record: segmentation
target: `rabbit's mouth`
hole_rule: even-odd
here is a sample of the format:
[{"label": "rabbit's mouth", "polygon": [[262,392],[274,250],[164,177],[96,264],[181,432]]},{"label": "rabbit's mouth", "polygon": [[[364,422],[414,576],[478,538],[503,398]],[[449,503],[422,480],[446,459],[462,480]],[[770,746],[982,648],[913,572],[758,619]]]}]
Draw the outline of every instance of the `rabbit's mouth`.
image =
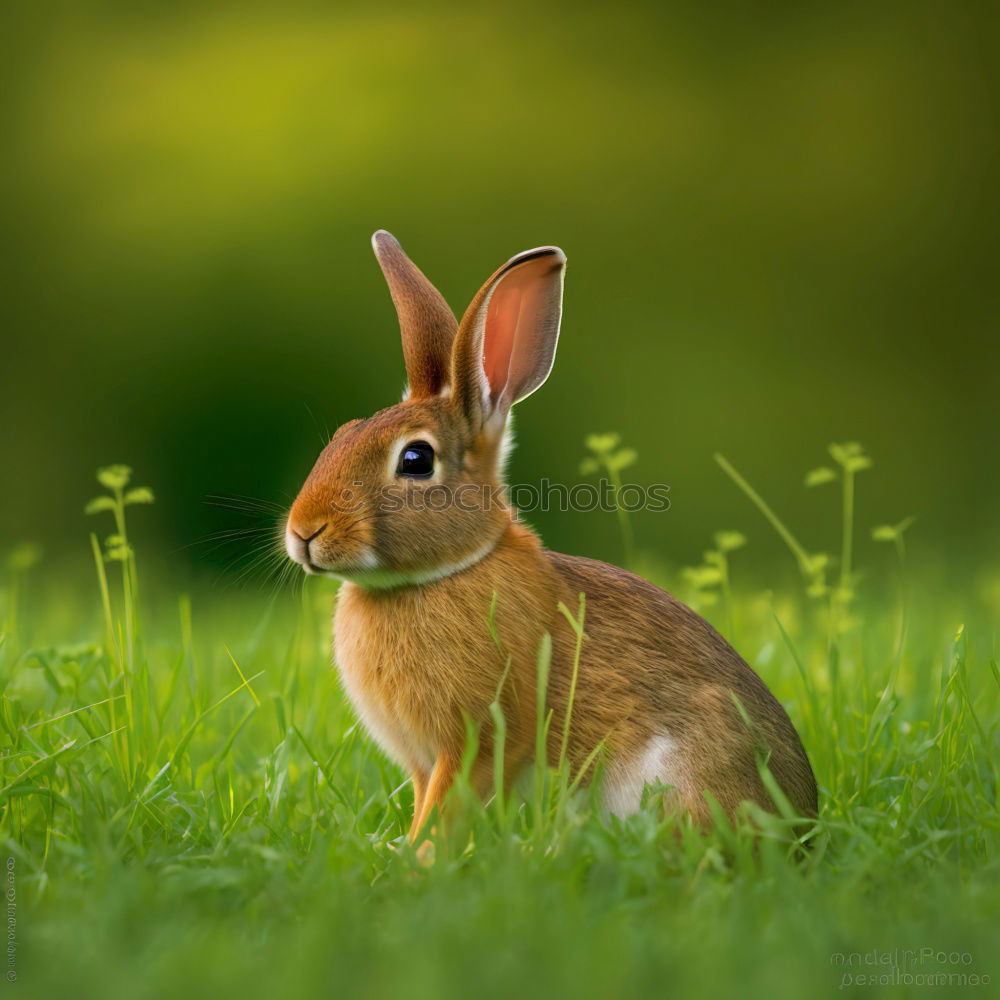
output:
[{"label": "rabbit's mouth", "polygon": [[319,565],[309,560],[299,563],[308,575],[316,575],[345,580],[349,580],[358,575],[380,571],[379,562],[366,552],[362,560],[348,560]]},{"label": "rabbit's mouth", "polygon": [[340,579],[351,579],[353,576],[380,570],[380,564],[371,552],[363,552],[360,557],[337,559],[322,558],[319,563],[307,552],[302,558],[290,554],[292,559],[301,566],[302,570],[308,575],[324,576]]},{"label": "rabbit's mouth", "polygon": [[330,575],[343,577],[350,573],[378,568],[380,564],[372,550],[366,544],[345,544],[342,540],[332,537],[329,522],[304,527],[302,523],[289,520],[285,532],[285,548],[289,558],[300,565],[307,575]]}]

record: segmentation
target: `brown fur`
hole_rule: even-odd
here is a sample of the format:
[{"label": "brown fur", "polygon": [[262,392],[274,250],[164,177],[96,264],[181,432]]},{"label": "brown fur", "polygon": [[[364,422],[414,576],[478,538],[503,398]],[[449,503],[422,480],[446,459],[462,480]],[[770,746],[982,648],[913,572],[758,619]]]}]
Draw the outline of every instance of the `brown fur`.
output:
[{"label": "brown fur", "polygon": [[[551,247],[509,261],[481,289],[455,335],[450,381],[441,383],[440,323],[424,347],[405,352],[412,393],[404,402],[341,428],[320,456],[288,515],[289,552],[309,570],[346,577],[337,599],[335,653],[349,695],[377,741],[413,775],[415,806],[411,839],[445,798],[464,755],[467,717],[482,730],[472,779],[483,793],[492,781],[493,734],[489,706],[499,693],[506,722],[505,762],[508,779],[529,763],[534,752],[536,660],[543,633],[552,637],[548,706],[554,710],[548,750],[550,762],[557,760],[573,666],[575,636],[558,605],[576,611],[580,592],[586,595],[585,631],[568,745],[569,764],[578,770],[600,744],[606,748],[610,769],[627,774],[656,737],[670,737],[670,780],[678,803],[703,822],[709,815],[704,792],[711,792],[730,816],[744,799],[774,809],[758,773],[757,755],[762,749],[780,786],[801,815],[816,814],[816,785],[804,749],[784,710],[755,673],[711,626],[675,598],[631,573],[599,562],[548,552],[502,502],[485,509],[386,509],[382,489],[388,485],[410,500],[431,497],[434,487],[478,486],[501,491],[500,450],[508,408],[543,382],[555,349],[564,257]],[[434,442],[437,460],[433,480],[402,480],[394,475],[395,448],[417,438]],[[411,279],[393,288],[403,327],[423,315],[442,316],[438,303],[405,302],[431,293]],[[488,619],[493,601],[502,650],[489,634]],[[404,268],[401,248],[390,244],[393,268]],[[735,694],[753,722],[749,731],[732,700]],[[353,490],[351,504],[342,502],[345,489]],[[418,577],[444,571],[437,580]]]}]

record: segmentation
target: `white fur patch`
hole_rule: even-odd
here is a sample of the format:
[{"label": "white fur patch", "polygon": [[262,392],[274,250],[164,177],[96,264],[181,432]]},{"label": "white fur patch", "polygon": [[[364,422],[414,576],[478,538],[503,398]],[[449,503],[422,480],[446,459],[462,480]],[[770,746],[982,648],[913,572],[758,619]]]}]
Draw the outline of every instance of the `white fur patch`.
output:
[{"label": "white fur patch", "polygon": [[302,563],[304,554],[302,546],[299,544],[301,540],[292,532],[290,527],[286,525],[284,539],[286,552],[291,560]]},{"label": "white fur patch", "polygon": [[507,417],[503,432],[499,454],[499,458],[497,474],[500,478],[504,477],[511,453],[515,445],[514,414],[512,410]]},{"label": "white fur patch", "polygon": [[342,580],[367,588],[384,590],[429,583],[453,575],[478,563],[495,549],[498,541],[492,541],[457,562],[421,570],[402,571],[379,568],[377,558],[374,566],[362,567],[337,572],[325,571],[323,575]]},{"label": "white fur patch", "polygon": [[661,734],[652,737],[639,755],[626,760],[620,758],[610,762],[605,774],[604,798],[606,807],[612,814],[623,817],[639,811],[645,786],[657,782],[666,785],[676,785],[681,764],[677,743],[667,735]]}]

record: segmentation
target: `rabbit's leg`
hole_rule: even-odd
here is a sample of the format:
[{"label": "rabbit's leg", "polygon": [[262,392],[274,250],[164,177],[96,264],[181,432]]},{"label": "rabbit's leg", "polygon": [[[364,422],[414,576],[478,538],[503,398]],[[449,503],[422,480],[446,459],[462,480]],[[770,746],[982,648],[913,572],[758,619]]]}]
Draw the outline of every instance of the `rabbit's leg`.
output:
[{"label": "rabbit's leg", "polygon": [[411,843],[415,843],[420,831],[425,825],[434,807],[441,808],[461,766],[461,755],[447,752],[443,752],[438,756],[427,782],[420,809],[415,814],[409,837]]},{"label": "rabbit's leg", "polygon": [[[420,808],[415,811],[414,820],[410,830],[409,837],[411,843],[416,842],[418,835],[427,822],[435,806],[442,809],[448,794],[462,765],[462,753],[443,752],[439,755],[427,781]],[[473,763],[469,777],[472,787],[480,797],[484,797],[489,791],[492,781],[492,757],[489,753],[481,752]],[[414,779],[415,795],[417,778],[415,774]]]},{"label": "rabbit's leg", "polygon": [[408,834],[408,839],[413,842],[419,830],[418,821],[422,815],[428,787],[428,775],[422,768],[412,768],[412,781],[414,802],[413,809],[413,817]]}]

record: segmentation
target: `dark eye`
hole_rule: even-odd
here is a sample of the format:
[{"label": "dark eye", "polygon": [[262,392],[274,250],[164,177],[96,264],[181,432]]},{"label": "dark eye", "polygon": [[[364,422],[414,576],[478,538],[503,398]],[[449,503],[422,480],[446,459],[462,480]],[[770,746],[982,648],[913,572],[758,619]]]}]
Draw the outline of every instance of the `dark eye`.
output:
[{"label": "dark eye", "polygon": [[429,478],[434,472],[434,451],[431,445],[424,441],[415,441],[406,445],[401,454],[397,469],[397,475],[413,478]]}]

